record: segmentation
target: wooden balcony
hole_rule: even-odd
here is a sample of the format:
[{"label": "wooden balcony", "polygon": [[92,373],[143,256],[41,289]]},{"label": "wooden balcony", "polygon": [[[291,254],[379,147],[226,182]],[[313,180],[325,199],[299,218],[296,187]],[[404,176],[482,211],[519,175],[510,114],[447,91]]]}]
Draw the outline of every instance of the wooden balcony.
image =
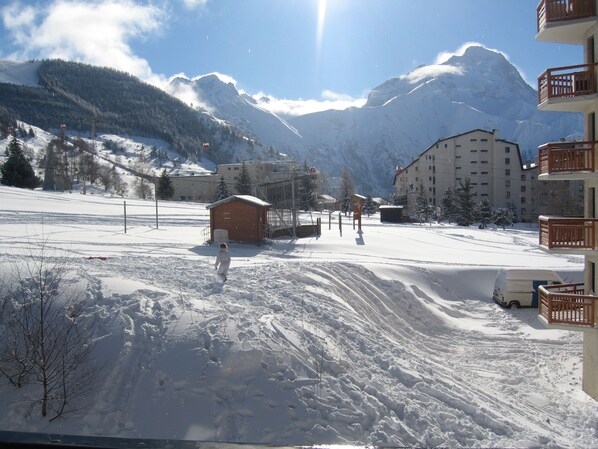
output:
[{"label": "wooden balcony", "polygon": [[583,43],[585,33],[593,24],[592,19],[596,17],[596,6],[594,0],[541,0],[537,7],[537,39],[542,40],[575,44]]},{"label": "wooden balcony", "polygon": [[597,93],[596,84],[596,63],[547,69],[543,74],[538,77],[538,99],[540,107],[545,104],[555,100],[569,100]]},{"label": "wooden balcony", "polygon": [[595,323],[595,304],[597,297],[594,295],[585,295],[584,284],[561,284],[559,285],[546,285],[538,287],[539,299],[539,315],[550,325],[569,325],[592,328]]},{"label": "wooden balcony", "polygon": [[584,218],[572,218],[539,216],[539,244],[543,247],[552,250],[573,250],[572,252],[579,250],[585,251],[596,249],[596,225],[598,219]]},{"label": "wooden balcony", "polygon": [[581,142],[568,142],[548,143],[539,147],[539,174],[543,175],[585,173],[593,173],[595,169],[595,150],[597,142],[593,141],[585,141]]}]

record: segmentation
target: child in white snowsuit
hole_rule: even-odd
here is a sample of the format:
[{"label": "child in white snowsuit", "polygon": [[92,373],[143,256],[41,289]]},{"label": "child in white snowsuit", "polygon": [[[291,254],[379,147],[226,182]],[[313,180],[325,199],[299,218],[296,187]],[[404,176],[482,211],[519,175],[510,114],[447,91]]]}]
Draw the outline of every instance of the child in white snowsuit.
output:
[{"label": "child in white snowsuit", "polygon": [[215,263],[215,268],[217,271],[217,275],[226,283],[228,270],[231,262],[231,258],[226,243],[220,243],[220,250]]}]

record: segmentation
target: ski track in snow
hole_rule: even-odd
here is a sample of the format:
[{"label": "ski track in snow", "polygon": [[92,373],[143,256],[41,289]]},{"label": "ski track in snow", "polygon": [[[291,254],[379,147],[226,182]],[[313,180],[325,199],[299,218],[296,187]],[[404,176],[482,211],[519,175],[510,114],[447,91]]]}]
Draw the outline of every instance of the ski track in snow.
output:
[{"label": "ski track in snow", "polygon": [[[434,298],[414,285],[382,280],[366,269],[350,263],[297,264],[283,263],[236,268],[228,284],[215,283],[212,267],[194,261],[129,257],[108,260],[96,274],[97,264],[87,261],[96,311],[109,318],[112,333],[122,338],[122,350],[110,365],[92,410],[81,415],[87,432],[131,436],[163,436],[161,432],[132,418],[148,383],[153,385],[153,409],[144,411],[149,422],[159,422],[171,412],[181,419],[175,408],[184,405],[187,418],[173,426],[173,437],[196,437],[226,441],[256,441],[272,443],[336,441],[401,445],[460,446],[510,445],[514,441],[533,445],[566,446],[579,437],[575,419],[563,421],[562,391],[545,388],[561,381],[550,374],[561,373],[572,355],[581,357],[577,336],[573,333],[555,341],[531,340],[517,331],[521,327],[513,313],[477,299],[474,306],[489,311],[487,326],[497,327],[501,332],[490,336],[476,331],[463,331],[426,310],[437,305]],[[190,339],[186,343],[194,369],[182,379],[163,362],[176,339]],[[122,276],[147,284],[147,288],[105,298],[101,296],[102,276]],[[566,388],[571,395],[579,388],[579,379],[570,378]],[[458,301],[452,313],[458,317],[464,301]],[[189,404],[180,397],[192,396],[199,404]],[[201,409],[210,402],[211,414]],[[267,429],[253,423],[272,423]],[[593,419],[588,407],[588,420]]]}]

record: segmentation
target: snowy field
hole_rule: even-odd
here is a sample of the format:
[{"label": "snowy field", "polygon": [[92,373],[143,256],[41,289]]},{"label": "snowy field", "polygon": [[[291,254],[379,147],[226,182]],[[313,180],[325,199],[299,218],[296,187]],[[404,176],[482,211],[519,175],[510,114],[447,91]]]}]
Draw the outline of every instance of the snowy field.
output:
[{"label": "snowy field", "polygon": [[232,265],[226,285],[215,284],[213,263],[218,249],[203,242],[202,231],[210,223],[205,204],[160,202],[157,229],[154,203],[127,199],[127,233],[124,232],[123,199],[89,195],[36,192],[0,187],[0,265],[5,276],[10,265],[31,253],[42,242],[56,257],[68,255],[68,267],[84,286],[89,302],[85,313],[97,316],[95,363],[104,367],[91,395],[76,410],[50,423],[39,418],[39,409],[30,410],[21,392],[0,381],[0,430],[283,444],[347,444],[465,447],[598,447],[598,404],[581,392],[582,333],[545,329],[539,322],[534,309],[501,309],[490,298],[498,267],[552,268],[567,280],[581,280],[583,258],[548,254],[537,247],[537,231],[527,225],[508,230],[465,228],[449,225],[400,225],[380,223],[378,216],[364,218],[362,235],[345,220],[341,237],[336,215],[329,231],[327,215],[321,215],[323,235],[317,238],[274,240],[260,246],[231,243]]}]

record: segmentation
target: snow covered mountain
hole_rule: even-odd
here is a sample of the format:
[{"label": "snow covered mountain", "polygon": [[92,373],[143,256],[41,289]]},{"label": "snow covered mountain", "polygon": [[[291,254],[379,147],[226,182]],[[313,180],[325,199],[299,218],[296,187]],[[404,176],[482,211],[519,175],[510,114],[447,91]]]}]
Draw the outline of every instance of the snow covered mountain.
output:
[{"label": "snow covered mountain", "polygon": [[170,86],[173,91],[179,91],[183,88],[191,88],[195,94],[214,116],[229,123],[250,137],[260,140],[263,136],[267,140],[264,145],[273,146],[282,151],[295,150],[301,147],[302,139],[298,132],[283,119],[261,107],[257,103],[251,96],[240,94],[232,82],[227,82],[214,73],[190,80],[182,77],[176,77],[170,82]]},{"label": "snow covered mountain", "polygon": [[262,108],[253,100],[240,94],[232,84],[226,84],[215,76],[198,79],[193,86],[199,97],[208,104],[213,115],[234,124],[254,136],[265,145],[270,145],[333,176],[340,174],[344,165],[350,169],[359,193],[383,195],[390,192],[395,165],[405,165],[439,139],[478,128],[498,130],[501,137],[518,143],[522,151],[531,151],[535,154],[538,146],[545,142],[582,134],[582,118],[579,114],[541,112],[537,110],[537,92],[525,82],[517,69],[501,53],[478,46],[470,46],[461,56],[454,56],[442,64],[419,67],[405,75],[386,81],[371,91],[364,107],[320,112],[283,120]]}]

